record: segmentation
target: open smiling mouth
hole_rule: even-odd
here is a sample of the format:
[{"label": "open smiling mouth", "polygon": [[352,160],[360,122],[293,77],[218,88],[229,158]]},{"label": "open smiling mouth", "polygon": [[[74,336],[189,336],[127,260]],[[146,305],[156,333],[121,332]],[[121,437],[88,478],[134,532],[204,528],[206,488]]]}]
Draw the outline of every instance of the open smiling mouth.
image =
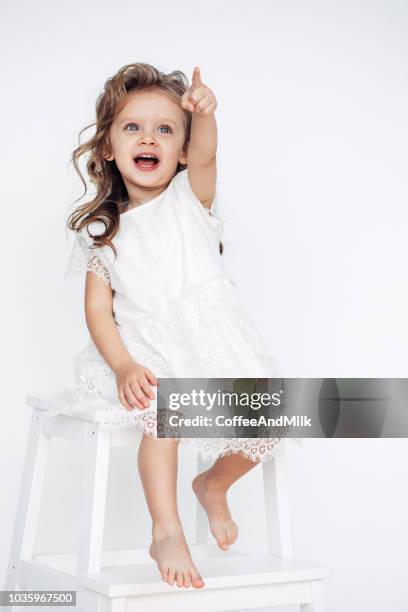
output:
[{"label": "open smiling mouth", "polygon": [[153,155],[140,155],[136,157],[135,156],[134,161],[138,169],[144,171],[150,171],[155,170],[158,166],[160,162],[157,156]]}]

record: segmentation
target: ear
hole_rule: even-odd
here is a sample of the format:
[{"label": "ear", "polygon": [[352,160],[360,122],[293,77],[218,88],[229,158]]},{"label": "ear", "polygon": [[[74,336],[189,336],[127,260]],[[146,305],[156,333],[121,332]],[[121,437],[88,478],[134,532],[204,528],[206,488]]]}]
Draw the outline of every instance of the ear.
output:
[{"label": "ear", "polygon": [[113,154],[104,154],[103,156],[105,160],[109,161],[113,161],[115,159]]},{"label": "ear", "polygon": [[187,165],[188,161],[188,156],[187,158],[188,150],[188,144],[183,150],[181,154],[179,159],[179,163],[184,164],[182,165]]},{"label": "ear", "polygon": [[104,146],[103,151],[103,158],[108,161],[112,161],[115,159],[113,154],[110,152],[110,148],[108,143],[107,142]]}]

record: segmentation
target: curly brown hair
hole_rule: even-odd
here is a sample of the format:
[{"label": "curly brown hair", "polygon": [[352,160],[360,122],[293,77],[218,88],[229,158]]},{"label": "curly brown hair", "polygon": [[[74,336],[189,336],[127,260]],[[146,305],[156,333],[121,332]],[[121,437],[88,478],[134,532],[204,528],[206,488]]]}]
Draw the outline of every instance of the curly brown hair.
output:
[{"label": "curly brown hair", "polygon": [[[87,185],[79,167],[80,158],[85,154],[89,154],[86,165],[88,176],[97,189],[93,199],[79,206],[68,217],[67,226],[70,230],[79,231],[85,227],[93,240],[94,248],[109,245],[116,256],[116,250],[112,240],[119,228],[121,207],[128,199],[127,189],[115,161],[106,160],[104,156],[109,147],[109,134],[112,123],[116,115],[119,102],[131,91],[152,90],[161,91],[175,101],[180,102],[183,94],[189,87],[188,79],[184,73],[178,70],[165,74],[152,65],[144,63],[126,64],[112,77],[107,80],[96,102],[96,121],[86,126],[79,133],[78,140],[80,144],[81,135],[92,126],[96,128],[94,135],[73,151],[71,161],[84,186],[84,192],[76,202],[87,194]],[[191,129],[191,112],[183,109],[185,120],[185,135],[184,148],[189,144]],[[87,227],[94,221],[101,221],[105,227],[104,233],[93,236]],[[186,165],[178,163],[176,173],[186,169]],[[219,250],[222,255],[223,249],[221,241]]]}]

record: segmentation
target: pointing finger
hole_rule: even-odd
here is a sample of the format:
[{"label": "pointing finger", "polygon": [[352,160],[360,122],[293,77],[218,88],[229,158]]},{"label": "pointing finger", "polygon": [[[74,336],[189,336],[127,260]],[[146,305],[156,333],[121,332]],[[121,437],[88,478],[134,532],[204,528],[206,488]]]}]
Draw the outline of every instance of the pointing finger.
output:
[{"label": "pointing finger", "polygon": [[192,79],[192,86],[193,88],[197,88],[203,85],[201,78],[200,69],[197,65],[194,69]]}]

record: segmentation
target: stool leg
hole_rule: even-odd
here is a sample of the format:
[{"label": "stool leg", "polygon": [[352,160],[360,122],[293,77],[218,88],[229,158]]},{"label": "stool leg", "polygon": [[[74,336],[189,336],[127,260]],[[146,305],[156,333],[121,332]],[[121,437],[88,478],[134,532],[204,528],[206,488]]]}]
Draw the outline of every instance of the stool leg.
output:
[{"label": "stool leg", "polygon": [[104,526],[107,484],[109,463],[111,436],[111,431],[106,429],[96,423],[89,426],[86,438],[85,455],[85,469],[83,485],[83,503],[81,519],[80,542],[77,570],[78,576],[90,573],[99,573],[102,559]]},{"label": "stool leg", "polygon": [[21,560],[32,558],[43,485],[51,439],[49,435],[44,434],[42,430],[44,411],[33,407],[31,422],[19,494],[18,503],[15,520],[5,590],[16,590],[21,588],[18,584],[19,567]]},{"label": "stool leg", "polygon": [[301,612],[323,612],[325,611],[323,591],[323,581],[312,581],[310,587],[311,585],[311,602],[300,605]]},{"label": "stool leg", "polygon": [[115,598],[109,601],[105,598],[102,599],[100,608],[100,612],[125,612],[126,608],[126,597],[118,597],[120,598]]},{"label": "stool leg", "polygon": [[[196,506],[196,544],[208,545],[209,535],[209,529],[208,518],[206,513],[197,499]],[[202,459],[198,454],[197,461],[197,473],[200,473],[206,470],[210,467],[211,461]]]},{"label": "stool leg", "polygon": [[285,441],[281,440],[273,458],[266,462],[262,463],[267,532],[268,550],[269,553],[284,558],[288,558],[292,557],[292,546],[286,474],[286,466],[284,448],[281,444]]}]

